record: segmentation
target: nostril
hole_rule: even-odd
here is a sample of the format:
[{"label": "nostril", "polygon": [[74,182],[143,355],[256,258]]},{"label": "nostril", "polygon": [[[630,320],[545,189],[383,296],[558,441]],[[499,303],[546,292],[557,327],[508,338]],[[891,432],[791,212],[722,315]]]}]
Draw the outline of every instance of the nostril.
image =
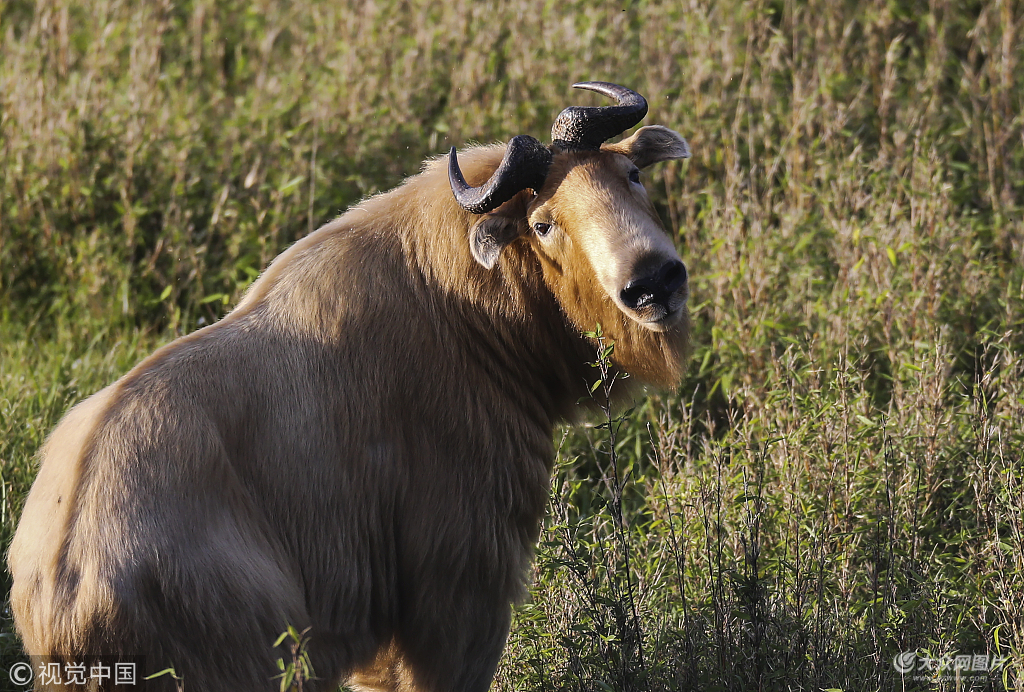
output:
[{"label": "nostril", "polygon": [[631,309],[637,309],[655,300],[655,296],[656,290],[650,278],[646,278],[630,281],[620,293],[620,297],[624,305]]},{"label": "nostril", "polygon": [[684,264],[678,260],[671,260],[664,265],[658,273],[657,284],[660,289],[665,293],[670,295],[679,289],[687,281],[687,272]]}]

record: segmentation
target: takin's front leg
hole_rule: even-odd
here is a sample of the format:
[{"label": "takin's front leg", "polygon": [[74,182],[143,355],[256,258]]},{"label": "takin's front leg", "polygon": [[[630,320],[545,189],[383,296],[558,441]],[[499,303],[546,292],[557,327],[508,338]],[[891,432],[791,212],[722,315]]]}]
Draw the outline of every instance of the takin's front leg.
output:
[{"label": "takin's front leg", "polygon": [[415,690],[414,682],[410,671],[406,668],[400,651],[396,643],[392,641],[389,645],[381,649],[372,663],[356,671],[346,682],[347,686],[359,692],[389,692],[403,690]]},{"label": "takin's front leg", "polygon": [[423,602],[406,618],[396,639],[380,652],[372,664],[356,672],[347,683],[354,689],[363,692],[486,692],[490,687],[508,636],[511,610],[508,602],[489,594],[460,594],[457,605],[448,598],[438,598]]}]

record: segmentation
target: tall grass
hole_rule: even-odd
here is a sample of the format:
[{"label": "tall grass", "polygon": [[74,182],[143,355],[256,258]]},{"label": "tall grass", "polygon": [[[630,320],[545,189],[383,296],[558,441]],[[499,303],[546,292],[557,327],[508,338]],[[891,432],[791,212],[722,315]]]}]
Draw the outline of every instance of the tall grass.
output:
[{"label": "tall grass", "polygon": [[[603,79],[629,85],[649,97],[648,123],[664,123],[688,136],[695,158],[656,169],[646,181],[690,268],[696,329],[695,361],[678,392],[657,394],[596,427],[565,432],[531,597],[519,608],[497,689],[992,689],[1024,688],[1024,364],[1024,8],[1017,2],[806,1],[466,2],[217,2],[19,0],[0,3],[0,467],[3,477],[1,538],[6,546],[33,474],[32,454],[66,407],[111,381],[155,345],[223,315],[262,267],[288,244],[367,194],[390,187],[452,144],[546,135],[554,115],[566,105],[599,103],[599,97],[568,89],[574,80]],[[1009,658],[997,671],[896,671],[893,656],[919,650],[919,662],[959,654]],[[6,633],[0,645],[8,661],[18,644]]]}]

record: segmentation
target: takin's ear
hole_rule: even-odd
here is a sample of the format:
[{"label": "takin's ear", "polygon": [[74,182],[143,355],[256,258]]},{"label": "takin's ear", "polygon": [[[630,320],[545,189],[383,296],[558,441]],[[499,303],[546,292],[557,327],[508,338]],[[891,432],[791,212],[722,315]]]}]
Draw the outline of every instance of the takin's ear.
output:
[{"label": "takin's ear", "polygon": [[476,261],[486,269],[492,269],[495,265],[503,248],[515,239],[520,234],[519,220],[494,212],[485,215],[470,228],[470,247],[472,255]]},{"label": "takin's ear", "polygon": [[518,237],[525,229],[525,221],[527,210],[527,201],[534,196],[529,190],[524,190],[493,211],[482,215],[470,228],[470,248],[473,258],[486,269],[491,269],[496,265],[502,249]]},{"label": "takin's ear", "polygon": [[641,127],[630,137],[614,144],[606,144],[601,148],[622,154],[631,159],[638,168],[643,169],[657,162],[674,159],[685,159],[691,156],[690,148],[684,138],[671,129],[658,125]]}]

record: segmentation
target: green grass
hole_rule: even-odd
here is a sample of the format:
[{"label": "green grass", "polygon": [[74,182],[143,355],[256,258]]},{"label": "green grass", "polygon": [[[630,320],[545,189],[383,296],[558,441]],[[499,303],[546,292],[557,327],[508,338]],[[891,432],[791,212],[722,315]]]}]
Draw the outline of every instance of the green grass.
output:
[{"label": "green grass", "polygon": [[[598,104],[601,98],[568,89],[574,80],[603,79],[635,87],[652,103],[647,122],[672,126],[691,140],[693,160],[662,165],[645,180],[691,271],[696,354],[683,385],[588,427],[560,432],[559,468],[529,600],[519,608],[495,689],[624,690],[999,690],[1024,688],[1024,8],[1015,2],[657,2],[469,3],[209,2],[96,3],[8,0],[0,4],[0,539],[6,547],[34,473],[33,454],[67,407],[114,380],[154,347],[224,315],[258,271],[288,244],[367,194],[392,186],[450,145],[530,134],[545,139],[553,117],[568,104]],[[897,674],[892,657],[919,648],[922,656],[987,655],[1009,658],[996,672],[944,670],[934,682]],[[0,646],[5,669],[19,648],[5,619]]]}]

